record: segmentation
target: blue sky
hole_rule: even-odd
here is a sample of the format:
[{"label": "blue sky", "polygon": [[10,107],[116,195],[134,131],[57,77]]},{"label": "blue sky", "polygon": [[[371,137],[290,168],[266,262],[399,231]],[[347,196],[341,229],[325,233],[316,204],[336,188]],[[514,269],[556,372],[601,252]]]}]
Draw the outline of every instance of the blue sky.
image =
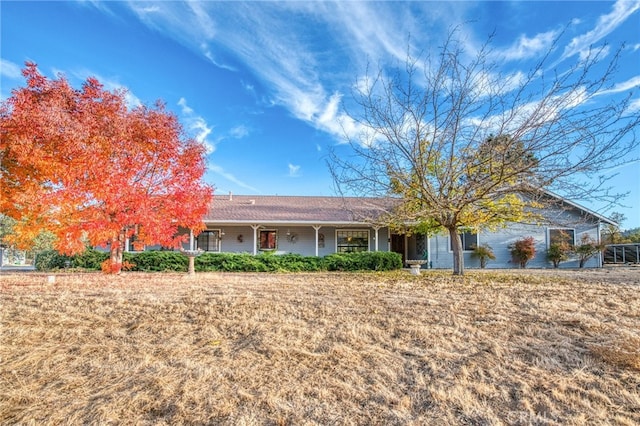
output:
[{"label": "blue sky", "polygon": [[[333,3],[309,1],[267,2],[103,2],[89,1],[61,2],[1,1],[0,5],[1,23],[0,56],[1,61],[0,96],[6,100],[12,89],[25,83],[19,73],[26,59],[37,63],[44,74],[50,77],[62,72],[76,88],[89,76],[95,76],[109,89],[123,87],[129,91],[129,102],[150,104],[161,98],[177,115],[188,133],[209,146],[207,181],[215,186],[217,194],[335,195],[326,162],[328,150],[344,142],[344,115],[341,105],[349,102],[351,88],[371,64],[395,64],[405,59],[409,43],[413,51],[441,43],[451,27],[458,26],[470,51],[479,46],[492,31],[496,33],[494,47],[504,55],[506,67],[526,72],[563,28],[567,28],[556,49],[559,60],[571,65],[589,45],[610,44],[612,52],[620,42],[626,42],[617,81],[620,92],[634,90],[634,106],[640,114],[640,1],[600,2],[506,2],[347,2]],[[619,190],[630,192],[622,207],[612,208],[628,216],[623,228],[640,227],[640,163],[636,162],[615,170],[618,175],[611,181]],[[588,208],[607,214],[599,204],[585,204]]]}]

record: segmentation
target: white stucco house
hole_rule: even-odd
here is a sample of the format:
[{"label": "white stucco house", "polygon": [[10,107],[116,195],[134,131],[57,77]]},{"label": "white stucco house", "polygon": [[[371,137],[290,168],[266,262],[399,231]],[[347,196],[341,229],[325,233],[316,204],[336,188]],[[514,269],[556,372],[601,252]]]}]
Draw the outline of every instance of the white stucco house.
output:
[{"label": "white stucco house", "polygon": [[[394,200],[386,198],[361,198],[355,197],[230,195],[216,196],[204,221],[207,229],[196,236],[192,235],[185,248],[199,249],[209,252],[259,253],[268,251],[280,254],[295,253],[307,256],[323,256],[337,252],[366,251],[392,251],[402,254],[403,260],[416,259],[428,260],[424,267],[451,269],[452,265],[451,245],[448,234],[424,235],[395,233],[385,226],[376,224],[376,218],[393,206]],[[537,223],[511,223],[495,232],[470,230],[461,234],[466,268],[476,268],[480,266],[479,260],[472,257],[472,246],[489,244],[497,257],[487,264],[487,268],[517,268],[518,264],[512,260],[509,246],[518,239],[531,236],[536,242],[536,256],[526,267],[537,268],[553,267],[546,256],[550,241],[560,233],[569,238],[573,244],[578,244],[583,234],[600,242],[600,229],[603,224],[614,224],[609,219],[567,200],[548,193],[556,202],[540,212],[544,219]],[[601,256],[594,256],[585,267],[602,267]],[[578,259],[571,259],[562,263],[560,267],[578,267]]]}]

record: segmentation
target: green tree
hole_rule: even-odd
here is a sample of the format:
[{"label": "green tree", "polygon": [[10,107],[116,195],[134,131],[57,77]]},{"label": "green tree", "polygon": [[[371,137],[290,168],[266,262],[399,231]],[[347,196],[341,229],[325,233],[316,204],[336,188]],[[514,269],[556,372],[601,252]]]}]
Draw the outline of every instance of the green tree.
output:
[{"label": "green tree", "polygon": [[547,259],[553,263],[554,268],[558,268],[561,262],[567,260],[572,249],[565,243],[552,243],[549,247],[547,251]]},{"label": "green tree", "polygon": [[[24,252],[24,250],[18,250],[12,240],[15,237],[14,232],[14,227],[17,222],[16,220],[6,215],[0,214],[0,249],[7,250],[10,254],[14,256],[19,252]],[[40,232],[33,237],[31,248],[26,253],[27,260],[28,259],[32,258],[42,251],[51,250],[53,247],[55,240],[55,236],[50,232],[45,230]]]},{"label": "green tree", "polygon": [[579,267],[583,268],[587,261],[597,254],[601,252],[605,245],[599,244],[592,238],[587,234],[583,234],[581,238],[580,244],[575,247],[574,251],[578,257],[579,261]]},{"label": "green tree", "polygon": [[348,108],[347,149],[338,147],[330,155],[329,166],[339,193],[354,195],[396,197],[398,205],[388,211],[387,222],[395,227],[417,222],[422,229],[445,230],[452,240],[453,274],[464,274],[464,259],[459,233],[460,228],[496,229],[510,222],[534,219],[533,211],[549,199],[541,196],[547,189],[571,199],[617,201],[604,185],[587,185],[582,177],[601,175],[603,167],[621,164],[640,142],[633,135],[640,122],[639,114],[629,114],[631,95],[607,97],[608,103],[592,101],[611,86],[620,50],[612,56],[609,66],[602,67],[607,48],[592,50],[573,63],[559,61],[552,65],[556,44],[552,46],[535,67],[526,73],[505,74],[498,71],[499,54],[491,49],[492,38],[475,51],[466,51],[455,29],[437,51],[415,56],[408,54],[405,63],[395,69],[386,68],[369,74],[354,85],[354,107]]},{"label": "green tree", "polygon": [[634,228],[624,232],[623,237],[625,241],[625,242],[632,243],[640,243],[640,228]]},{"label": "green tree", "polygon": [[616,224],[606,224],[603,228],[603,239],[605,243],[609,244],[613,244],[622,243],[624,238],[621,232],[620,227],[626,219],[625,215],[621,213],[617,212],[613,212],[609,218]]},{"label": "green tree", "polygon": [[487,244],[483,244],[479,246],[474,246],[473,249],[472,256],[479,258],[480,262],[480,266],[483,270],[486,266],[487,260],[495,260],[496,257],[491,246]]}]

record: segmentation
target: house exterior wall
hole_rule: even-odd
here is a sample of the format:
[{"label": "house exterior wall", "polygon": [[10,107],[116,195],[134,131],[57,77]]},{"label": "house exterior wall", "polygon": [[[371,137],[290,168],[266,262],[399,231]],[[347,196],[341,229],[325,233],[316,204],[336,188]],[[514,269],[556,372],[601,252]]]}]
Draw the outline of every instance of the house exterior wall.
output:
[{"label": "house exterior wall", "polygon": [[[280,224],[276,226],[264,225],[259,230],[275,230],[277,239],[275,252],[278,254],[295,253],[305,256],[315,256],[316,250],[315,229],[311,226],[288,226]],[[221,232],[220,252],[229,253],[253,253],[254,243],[254,229],[248,225],[226,225],[208,224],[207,230],[217,230]],[[375,229],[364,226],[323,226],[317,231],[324,236],[324,244],[319,240],[318,256],[322,257],[336,252],[337,244],[336,236],[338,230],[366,230],[369,234],[369,251],[375,251]],[[389,251],[389,233],[386,227],[378,230],[378,251]],[[183,246],[188,249],[188,242]],[[257,246],[257,253],[261,252]]]},{"label": "house exterior wall", "polygon": [[[542,225],[515,223],[494,232],[486,231],[480,231],[478,235],[478,245],[487,244],[492,247],[496,259],[488,261],[486,268],[519,268],[518,262],[513,262],[509,247],[519,239],[531,236],[535,239],[536,256],[528,262],[527,268],[553,268],[552,264],[547,258],[547,251],[550,245],[549,236],[549,229],[566,228],[575,230],[575,243],[580,244],[581,236],[586,234],[598,242],[599,229],[597,224],[577,221],[572,225],[565,222],[562,226],[554,225]],[[432,268],[452,269],[453,265],[453,259],[448,235],[441,234],[430,237],[430,245]],[[472,256],[472,252],[466,251],[464,255],[465,268],[480,268],[480,260]],[[560,264],[560,268],[576,268],[580,265],[578,258],[574,256]],[[584,267],[600,267],[600,256],[596,255],[587,261]]]}]

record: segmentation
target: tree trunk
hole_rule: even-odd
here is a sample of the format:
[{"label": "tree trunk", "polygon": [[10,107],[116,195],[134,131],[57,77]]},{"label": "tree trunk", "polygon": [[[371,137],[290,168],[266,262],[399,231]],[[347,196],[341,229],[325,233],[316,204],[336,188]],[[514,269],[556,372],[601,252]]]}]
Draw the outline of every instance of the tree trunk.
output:
[{"label": "tree trunk", "polygon": [[111,242],[110,255],[110,273],[115,274],[120,274],[122,268],[124,245],[124,234],[120,233],[117,237],[113,238]]},{"label": "tree trunk", "polygon": [[448,228],[453,254],[453,275],[464,275],[464,261],[462,243],[460,236],[456,227]]}]

